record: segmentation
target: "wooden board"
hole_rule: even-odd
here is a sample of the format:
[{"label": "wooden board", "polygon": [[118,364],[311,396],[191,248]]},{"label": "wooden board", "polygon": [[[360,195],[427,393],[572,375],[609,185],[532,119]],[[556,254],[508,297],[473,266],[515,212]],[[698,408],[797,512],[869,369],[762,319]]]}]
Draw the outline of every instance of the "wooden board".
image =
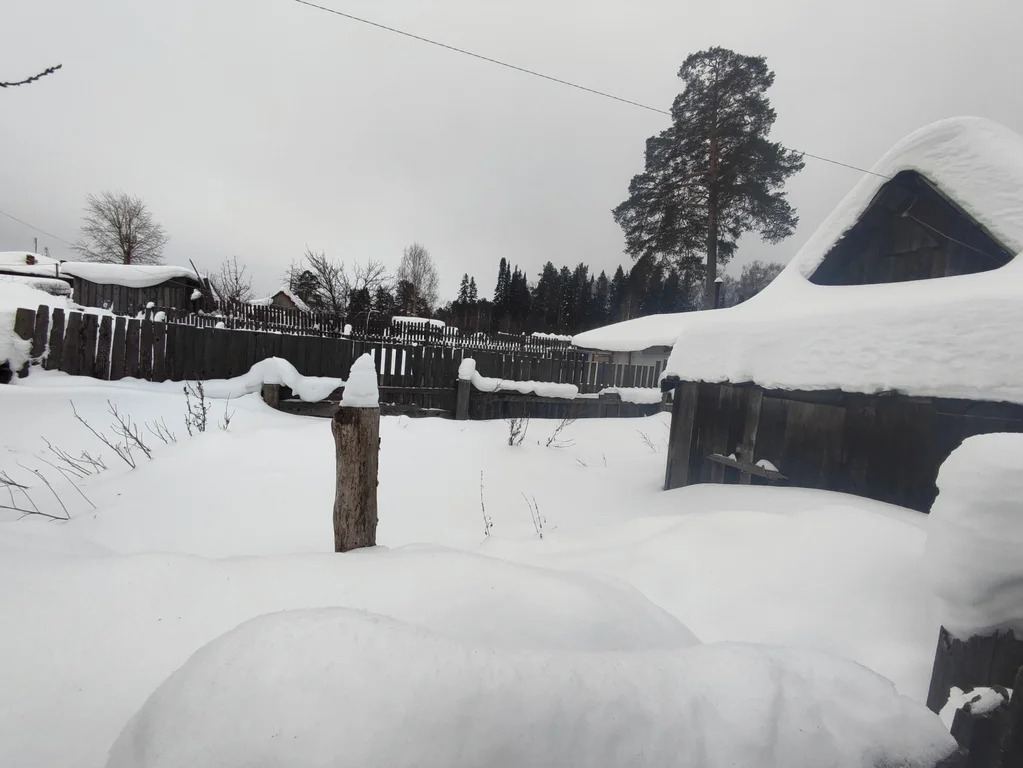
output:
[{"label": "wooden board", "polygon": [[63,309],[57,308],[52,311],[50,332],[49,337],[49,348],[45,366],[46,370],[60,370],[62,365],[64,348],[65,324],[65,314]]},{"label": "wooden board", "polygon": [[45,354],[48,337],[48,333],[50,317],[50,310],[48,306],[44,305],[40,305],[36,311],[34,329],[32,340],[32,346],[30,352],[30,357],[35,360],[41,359]]},{"label": "wooden board", "polygon": [[162,382],[168,379],[167,367],[166,346],[167,324],[162,322],[154,322],[152,330],[152,365],[151,380],[155,382]]},{"label": "wooden board", "polygon": [[115,320],[111,342],[110,363],[110,380],[116,380],[122,379],[125,375],[125,339],[127,318],[118,315]]},{"label": "wooden board", "polygon": [[127,320],[125,335],[125,352],[124,375],[130,378],[139,378],[140,374],[140,344],[141,322],[136,319],[131,318]]},{"label": "wooden board", "polygon": [[110,378],[110,363],[113,343],[112,332],[113,320],[111,316],[105,314],[100,322],[95,360],[92,375],[96,378],[105,380]]},{"label": "wooden board", "polygon": [[83,317],[81,329],[81,352],[80,375],[93,376],[96,357],[96,351],[99,328],[98,316],[92,314],[87,314]]},{"label": "wooden board", "polygon": [[153,362],[153,321],[146,319],[142,319],[140,325],[139,348],[139,379],[152,380]]}]

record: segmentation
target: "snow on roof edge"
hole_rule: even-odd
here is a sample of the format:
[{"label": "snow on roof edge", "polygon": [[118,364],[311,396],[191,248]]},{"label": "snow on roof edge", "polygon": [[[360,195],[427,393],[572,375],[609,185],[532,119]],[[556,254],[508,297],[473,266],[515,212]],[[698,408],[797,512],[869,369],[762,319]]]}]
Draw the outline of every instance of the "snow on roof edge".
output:
[{"label": "snow on roof edge", "polygon": [[98,284],[118,285],[135,288],[151,287],[172,279],[189,279],[198,283],[198,277],[193,269],[171,265],[133,265],[87,262],[62,262],[60,266],[62,273]]}]

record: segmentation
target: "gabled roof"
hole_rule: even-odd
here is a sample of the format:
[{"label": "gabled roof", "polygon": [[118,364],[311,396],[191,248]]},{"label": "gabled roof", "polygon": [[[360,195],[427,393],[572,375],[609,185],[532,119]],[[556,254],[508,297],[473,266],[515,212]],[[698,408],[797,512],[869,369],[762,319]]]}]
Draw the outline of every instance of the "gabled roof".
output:
[{"label": "gabled roof", "polygon": [[913,395],[1023,402],[1023,345],[1017,339],[1023,324],[1023,260],[1018,255],[1000,268],[974,274],[898,283],[846,286],[816,285],[808,281],[828,252],[857,221],[888,178],[903,170],[915,170],[1012,253],[1023,251],[1023,138],[1001,125],[977,118],[953,118],[921,129],[899,143],[860,181],[805,244],[773,283],[746,303],[728,309],[686,314],[664,374],[686,380],[741,383],[754,382],[768,388],[812,390],[829,389],[869,393],[895,389]]},{"label": "gabled roof", "polygon": [[286,287],[282,286],[276,291],[268,296],[263,298],[250,300],[248,304],[258,306],[270,306],[278,295],[283,295],[289,299],[299,311],[307,312],[311,311],[307,304],[290,290]]}]

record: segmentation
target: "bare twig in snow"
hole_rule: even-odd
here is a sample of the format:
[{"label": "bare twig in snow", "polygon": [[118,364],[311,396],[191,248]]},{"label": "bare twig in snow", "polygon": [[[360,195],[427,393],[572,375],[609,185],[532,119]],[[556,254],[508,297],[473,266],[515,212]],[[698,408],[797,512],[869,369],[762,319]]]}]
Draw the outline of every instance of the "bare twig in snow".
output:
[{"label": "bare twig in snow", "polygon": [[27,467],[19,462],[18,465],[35,475],[44,483],[51,492],[58,503],[64,511],[65,519],[70,520],[70,514],[59,495],[45,476],[38,470]]},{"label": "bare twig in snow", "polygon": [[147,430],[165,444],[176,443],[176,436],[167,426],[163,417],[158,421],[155,420],[146,424]]},{"label": "bare twig in snow", "polygon": [[136,425],[129,415],[122,415],[114,404],[108,400],[109,413],[114,417],[116,423],[113,427],[114,431],[124,439],[126,445],[133,444],[137,447],[145,454],[148,459],[152,459],[151,449],[144,443],[137,424]]},{"label": "bare twig in snow", "polygon": [[193,430],[202,433],[206,431],[209,412],[212,406],[206,399],[203,380],[193,383],[186,383],[183,389],[186,399],[186,428],[190,437],[194,434]]},{"label": "bare twig in snow", "polygon": [[563,431],[575,423],[576,419],[572,418],[564,418],[556,427],[553,432],[546,440],[546,447],[563,448],[570,447],[575,444],[575,440],[561,440],[560,436]]},{"label": "bare twig in snow", "polygon": [[484,499],[484,474],[481,468],[480,477],[480,491],[481,507],[485,528],[485,536],[490,537],[490,532],[493,526],[492,519],[486,514]]},{"label": "bare twig in snow", "polygon": [[228,398],[225,404],[225,411],[223,419],[218,426],[224,431],[228,431],[235,412],[235,411],[229,409],[230,398]]},{"label": "bare twig in snow", "polygon": [[659,452],[659,448],[653,441],[647,433],[637,430],[643,442],[652,452],[657,453]]},{"label": "bare twig in snow", "polygon": [[525,438],[529,424],[529,417],[515,417],[510,419],[506,420],[509,428],[508,445],[513,446],[521,445]]},{"label": "bare twig in snow", "polygon": [[73,401],[70,400],[72,409],[76,419],[81,423],[98,439],[110,448],[127,464],[133,469],[137,466],[133,456],[129,445],[114,444],[103,434],[94,429],[76,410]]},{"label": "bare twig in snow", "polygon": [[526,502],[531,514],[531,518],[535,529],[540,539],[543,539],[543,531],[547,521],[541,512],[534,496],[528,497],[523,491],[522,496]]}]

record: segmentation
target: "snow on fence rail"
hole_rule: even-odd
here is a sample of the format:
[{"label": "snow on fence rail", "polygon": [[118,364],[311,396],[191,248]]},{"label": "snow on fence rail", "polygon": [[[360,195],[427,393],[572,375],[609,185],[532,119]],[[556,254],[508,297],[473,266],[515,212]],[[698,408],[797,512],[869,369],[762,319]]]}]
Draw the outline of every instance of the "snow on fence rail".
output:
[{"label": "snow on fence rail", "polygon": [[660,367],[615,365],[593,362],[587,352],[553,349],[545,354],[500,350],[470,350],[447,346],[396,343],[350,337],[293,334],[198,326],[119,316],[89,314],[41,306],[37,310],[19,309],[15,316],[15,335],[28,346],[28,359],[46,369],[103,379],[136,378],[159,382],[168,380],[227,379],[244,375],[263,359],[279,358],[290,363],[301,376],[346,379],[353,361],[366,352],[372,355],[378,371],[379,384],[388,402],[454,413],[458,368],[464,357],[473,357],[482,376],[504,381],[535,381],[575,388],[580,394],[593,396],[610,388],[656,388]]}]

